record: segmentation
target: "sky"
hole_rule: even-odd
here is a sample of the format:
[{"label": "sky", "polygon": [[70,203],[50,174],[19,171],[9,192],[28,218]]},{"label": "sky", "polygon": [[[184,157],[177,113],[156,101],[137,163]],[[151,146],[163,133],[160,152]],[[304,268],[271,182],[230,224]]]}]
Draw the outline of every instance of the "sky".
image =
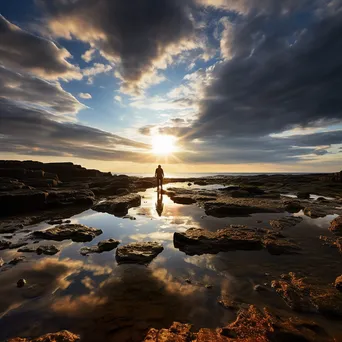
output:
[{"label": "sky", "polygon": [[12,0],[0,3],[0,159],[55,161],[68,161],[105,171],[133,173],[153,173],[156,164],[162,164],[166,172],[334,172],[342,169],[342,0]]}]

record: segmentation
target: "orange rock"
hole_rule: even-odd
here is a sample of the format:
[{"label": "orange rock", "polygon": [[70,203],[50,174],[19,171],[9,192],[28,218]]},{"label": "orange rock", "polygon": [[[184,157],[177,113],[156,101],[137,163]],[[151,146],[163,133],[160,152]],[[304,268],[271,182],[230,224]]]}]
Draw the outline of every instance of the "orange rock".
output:
[{"label": "orange rock", "polygon": [[66,330],[65,330],[55,333],[51,333],[35,338],[20,338],[20,337],[9,339],[8,342],[75,342],[80,340],[80,336],[72,333]]}]

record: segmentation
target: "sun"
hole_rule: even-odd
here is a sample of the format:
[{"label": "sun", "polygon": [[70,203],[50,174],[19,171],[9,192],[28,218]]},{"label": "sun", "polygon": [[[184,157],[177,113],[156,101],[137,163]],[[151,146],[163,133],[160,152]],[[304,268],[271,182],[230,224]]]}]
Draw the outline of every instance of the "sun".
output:
[{"label": "sun", "polygon": [[166,135],[157,135],[152,138],[152,152],[157,155],[169,155],[176,151],[176,138],[172,136]]}]

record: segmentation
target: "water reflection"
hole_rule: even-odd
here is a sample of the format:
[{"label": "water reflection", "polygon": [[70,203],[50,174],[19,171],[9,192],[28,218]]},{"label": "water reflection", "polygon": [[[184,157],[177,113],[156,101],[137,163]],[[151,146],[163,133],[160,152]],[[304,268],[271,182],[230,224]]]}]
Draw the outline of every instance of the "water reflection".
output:
[{"label": "water reflection", "polygon": [[159,216],[162,216],[163,211],[164,207],[163,198],[163,191],[161,191],[158,187],[157,192],[157,201],[155,206],[156,208],[156,210]]},{"label": "water reflection", "polygon": [[[0,252],[5,262],[16,256],[25,255],[28,260],[4,272],[0,272],[0,340],[18,335],[27,336],[67,329],[84,336],[84,341],[141,341],[149,327],[161,328],[169,326],[173,321],[189,322],[198,327],[220,327],[233,320],[235,313],[224,309],[216,303],[219,296],[262,306],[281,307],[287,310],[279,296],[273,296],[272,292],[260,294],[253,290],[253,285],[268,283],[282,273],[305,271],[330,282],[340,273],[341,260],[337,250],[323,246],[318,238],[320,234],[329,235],[328,226],[333,216],[313,220],[307,217],[297,226],[284,230],[284,235],[296,239],[304,251],[299,255],[270,256],[266,251],[240,251],[198,256],[188,256],[173,247],[173,233],[193,227],[214,230],[233,224],[242,224],[255,227],[270,228],[269,221],[289,214],[284,213],[256,214],[249,217],[219,218],[205,216],[203,209],[195,205],[185,206],[173,203],[169,197],[152,188],[143,193],[142,205],[138,208],[131,208],[129,214],[137,220],[125,220],[109,214],[88,210],[71,218],[72,223],[79,223],[104,230],[102,234],[89,243],[75,243],[68,241],[55,243],[62,251],[53,257],[39,256],[32,254],[21,254],[13,250]],[[138,241],[157,241],[163,244],[164,250],[148,267],[136,265],[117,265],[114,251],[84,257],[79,252],[82,247],[95,245],[100,241],[110,238],[120,240],[122,244]],[[27,287],[18,290],[16,283],[19,278],[27,279]],[[47,228],[47,223],[31,226],[31,230]],[[28,234],[19,232],[16,238],[25,238]],[[212,189],[222,187],[218,185],[205,188]]]}]

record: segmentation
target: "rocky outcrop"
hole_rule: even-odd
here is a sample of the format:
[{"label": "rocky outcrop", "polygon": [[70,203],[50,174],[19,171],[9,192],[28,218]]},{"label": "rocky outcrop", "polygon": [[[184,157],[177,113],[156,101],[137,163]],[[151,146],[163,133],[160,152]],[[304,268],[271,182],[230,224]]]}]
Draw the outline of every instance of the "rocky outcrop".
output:
[{"label": "rocky outcrop", "polygon": [[139,206],[141,203],[141,196],[138,194],[134,193],[122,196],[112,197],[100,202],[93,207],[92,209],[96,211],[109,213],[110,214],[119,214],[123,216],[125,216],[128,212],[129,208]]},{"label": "rocky outcrop", "polygon": [[303,219],[302,217],[288,216],[286,216],[279,219],[270,221],[270,224],[274,229],[281,230],[295,226],[304,220]]},{"label": "rocky outcrop", "polygon": [[111,173],[104,173],[97,170],[87,169],[79,165],[76,165],[70,162],[44,163],[39,162],[35,161],[24,161],[0,160],[0,170],[1,168],[0,176],[5,177],[6,171],[12,175],[6,177],[11,177],[19,179],[32,178],[41,178],[45,177],[46,173],[49,178],[53,175],[57,176],[59,180],[64,181],[68,181],[73,179],[82,178],[107,177],[111,177]]},{"label": "rocky outcrop", "polygon": [[26,246],[18,249],[18,252],[25,253],[36,253],[39,255],[43,254],[46,255],[53,255],[57,254],[60,250],[54,245],[43,245],[36,248],[37,247],[28,247]]},{"label": "rocky outcrop", "polygon": [[303,277],[300,277],[294,273],[290,272],[289,274],[282,275],[280,280],[276,280],[272,282],[272,287],[275,288],[277,293],[283,298],[285,302],[292,310],[301,312],[314,313],[320,312],[321,314],[331,316],[342,316],[342,294],[333,287],[329,285],[322,285]]},{"label": "rocky outcrop", "polygon": [[46,207],[50,208],[57,207],[62,207],[70,205],[80,205],[89,206],[93,205],[94,201],[95,201],[95,197],[94,193],[90,190],[84,189],[71,190],[63,190],[49,191],[46,200]]},{"label": "rocky outcrop", "polygon": [[323,211],[319,209],[321,208],[315,207],[305,207],[304,210],[304,214],[309,217],[314,218],[325,217],[327,214]]},{"label": "rocky outcrop", "polygon": [[73,342],[80,341],[80,336],[72,333],[66,330],[65,330],[55,333],[50,333],[39,337],[33,338],[22,338],[18,337],[9,339],[8,342]]},{"label": "rocky outcrop", "polygon": [[247,216],[254,213],[268,213],[279,212],[282,210],[276,207],[258,205],[258,206],[252,204],[240,204],[220,202],[208,202],[204,204],[205,214],[216,217],[243,216]]},{"label": "rocky outcrop", "polygon": [[209,329],[205,328],[201,329],[197,332],[193,331],[192,326],[189,324],[174,322],[170,328],[157,330],[152,327],[149,331],[143,342],[190,342],[229,342],[233,341],[248,342],[252,342],[256,341],[263,342],[286,341],[333,341],[322,328],[312,321],[306,321],[295,317],[287,318],[280,317],[274,314],[267,308],[260,310],[254,304],[245,309],[241,309],[235,321],[225,327],[216,329]]},{"label": "rocky outcrop", "polygon": [[94,228],[79,224],[67,224],[65,225],[61,225],[51,228],[44,230],[38,231],[34,231],[32,234],[34,238],[59,241],[66,240],[70,239],[75,242],[84,242],[93,240],[98,235],[102,234],[102,230]]},{"label": "rocky outcrop", "polygon": [[342,216],[338,216],[338,217],[331,221],[329,230],[336,234],[342,234]]},{"label": "rocky outcrop", "polygon": [[133,243],[126,245],[118,247],[116,251],[116,259],[119,264],[126,263],[131,263],[146,264],[152,261],[156,256],[162,252],[164,248],[160,243],[154,242],[136,242],[138,243]]},{"label": "rocky outcrop", "polygon": [[46,201],[48,193],[43,191],[26,189],[24,190],[16,190],[9,192],[0,192],[0,216],[8,216],[13,214],[44,209],[46,206]]},{"label": "rocky outcrop", "polygon": [[245,226],[230,226],[230,227],[213,232],[196,228],[189,228],[185,233],[174,232],[174,246],[189,255],[215,254],[222,252],[236,250],[260,250],[264,248],[267,249],[270,254],[278,255],[283,254],[290,254],[298,252],[300,249],[297,245],[277,234],[263,229],[252,229]]},{"label": "rocky outcrop", "polygon": [[299,201],[293,200],[286,200],[282,203],[284,203],[284,209],[289,212],[292,213],[297,213],[301,210],[305,208],[303,206]]},{"label": "rocky outcrop", "polygon": [[82,255],[86,255],[94,253],[101,253],[106,251],[110,251],[117,247],[120,243],[120,241],[112,239],[107,239],[109,240],[100,241],[96,246],[86,247],[82,247],[80,251],[80,252]]}]

